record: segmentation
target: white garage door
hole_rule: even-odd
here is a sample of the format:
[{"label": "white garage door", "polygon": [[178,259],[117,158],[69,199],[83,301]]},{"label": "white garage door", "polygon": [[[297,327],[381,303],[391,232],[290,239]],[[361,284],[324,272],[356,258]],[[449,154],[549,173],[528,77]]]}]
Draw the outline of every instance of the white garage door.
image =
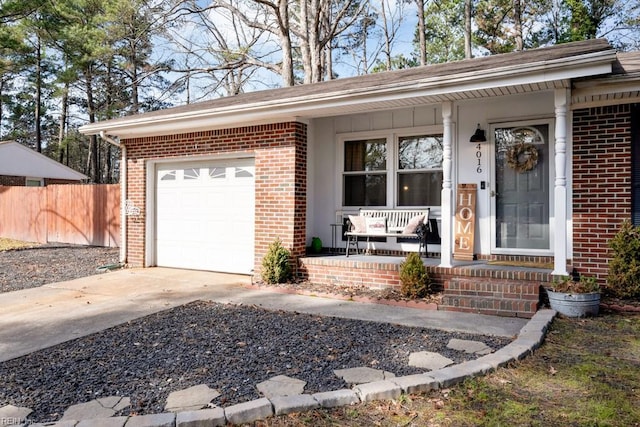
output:
[{"label": "white garage door", "polygon": [[255,168],[253,158],[204,163],[159,164],[156,169],[156,264],[161,266],[248,274],[253,268],[254,254]]}]

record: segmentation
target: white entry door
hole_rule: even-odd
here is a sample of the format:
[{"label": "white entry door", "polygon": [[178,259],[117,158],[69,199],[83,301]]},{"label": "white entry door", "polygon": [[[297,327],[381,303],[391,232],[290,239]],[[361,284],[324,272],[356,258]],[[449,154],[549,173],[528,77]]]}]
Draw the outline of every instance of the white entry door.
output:
[{"label": "white entry door", "polygon": [[255,183],[253,158],[215,162],[158,164],[156,168],[156,227],[155,234],[156,264],[160,266],[248,274],[253,270],[254,256]]}]

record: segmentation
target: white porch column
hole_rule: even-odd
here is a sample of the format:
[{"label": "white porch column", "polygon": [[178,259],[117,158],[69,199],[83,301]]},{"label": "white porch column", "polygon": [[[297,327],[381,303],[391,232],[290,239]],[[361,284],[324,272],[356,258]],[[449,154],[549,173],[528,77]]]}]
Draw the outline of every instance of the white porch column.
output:
[{"label": "white porch column", "polygon": [[452,114],[453,114],[453,102],[444,102],[442,106],[443,130],[443,182],[441,194],[441,256],[440,267],[452,267],[452,215],[453,211],[452,202],[453,198],[452,183],[452,152],[453,130]]},{"label": "white porch column", "polygon": [[554,217],[555,236],[554,245],[554,266],[553,275],[568,275],[566,264],[567,264],[567,191],[566,187],[567,163],[566,155],[567,123],[567,114],[570,94],[568,89],[556,89],[554,94],[555,112],[555,158]]}]

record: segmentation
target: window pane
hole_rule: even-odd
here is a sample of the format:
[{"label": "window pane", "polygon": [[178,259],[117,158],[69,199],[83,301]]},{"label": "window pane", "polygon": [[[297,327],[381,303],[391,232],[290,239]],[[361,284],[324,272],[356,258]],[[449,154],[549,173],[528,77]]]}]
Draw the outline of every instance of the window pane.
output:
[{"label": "window pane", "polygon": [[200,174],[200,169],[192,168],[187,168],[189,169],[184,169],[184,180],[191,180],[198,179],[198,178]]},{"label": "window pane", "polygon": [[165,181],[167,181],[172,180],[170,181],[176,180],[176,170],[172,170],[168,171],[164,171],[160,172],[161,178],[160,176],[160,180]]},{"label": "window pane", "polygon": [[235,170],[235,174],[236,178],[249,178],[253,177],[253,174],[251,172],[244,168],[236,168]]},{"label": "window pane", "polygon": [[437,172],[413,173],[408,173],[398,174],[398,206],[432,206],[441,204],[442,172],[436,171]]},{"label": "window pane", "polygon": [[365,175],[348,175],[344,176],[344,206],[386,206],[386,174],[369,174]]},{"label": "window pane", "polygon": [[386,148],[386,139],[370,139],[372,140],[350,141],[345,141],[345,160],[344,169],[346,172],[359,171],[382,171],[386,170],[386,159],[387,155]]},{"label": "window pane", "polygon": [[28,187],[39,187],[43,186],[42,184],[42,180],[30,179],[26,179],[26,184],[24,184]]},{"label": "window pane", "polygon": [[437,169],[442,168],[443,154],[443,140],[442,136],[413,136],[409,137],[403,137],[399,138],[399,150],[398,157],[400,170],[429,169]]},{"label": "window pane", "polygon": [[226,176],[226,168],[222,167],[213,167],[209,168],[209,175],[211,179],[224,179]]}]

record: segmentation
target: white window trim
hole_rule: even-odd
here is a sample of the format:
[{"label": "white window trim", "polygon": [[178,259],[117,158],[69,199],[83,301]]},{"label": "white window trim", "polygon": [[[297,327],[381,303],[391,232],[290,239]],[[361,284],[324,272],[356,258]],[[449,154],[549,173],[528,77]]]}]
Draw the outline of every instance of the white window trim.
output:
[{"label": "white window trim", "polygon": [[[368,139],[380,139],[385,138],[387,142],[387,166],[385,172],[387,176],[387,185],[386,206],[378,207],[391,209],[398,208],[396,191],[398,170],[397,165],[397,151],[400,137],[427,135],[443,135],[444,129],[444,125],[431,125],[418,127],[373,131],[367,131],[343,133],[336,134],[336,175],[337,177],[334,189],[338,206],[336,206],[336,211],[352,212],[356,212],[361,208],[365,208],[365,206],[344,206],[343,182],[344,172],[344,143],[348,141]],[[413,206],[413,208],[429,207],[427,206]]]}]

